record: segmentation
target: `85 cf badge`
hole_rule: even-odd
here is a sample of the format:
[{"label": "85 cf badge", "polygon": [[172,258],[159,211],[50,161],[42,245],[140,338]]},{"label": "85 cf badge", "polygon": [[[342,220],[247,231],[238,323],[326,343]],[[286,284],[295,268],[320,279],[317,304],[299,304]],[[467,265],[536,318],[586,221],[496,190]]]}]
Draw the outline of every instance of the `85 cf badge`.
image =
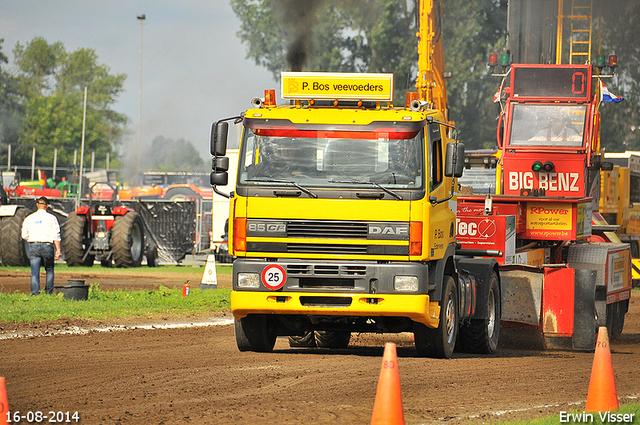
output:
[{"label": "85 cf badge", "polygon": [[283,287],[286,281],[287,276],[284,268],[279,265],[274,264],[268,266],[264,268],[261,276],[262,282],[267,288],[273,290],[277,290]]}]

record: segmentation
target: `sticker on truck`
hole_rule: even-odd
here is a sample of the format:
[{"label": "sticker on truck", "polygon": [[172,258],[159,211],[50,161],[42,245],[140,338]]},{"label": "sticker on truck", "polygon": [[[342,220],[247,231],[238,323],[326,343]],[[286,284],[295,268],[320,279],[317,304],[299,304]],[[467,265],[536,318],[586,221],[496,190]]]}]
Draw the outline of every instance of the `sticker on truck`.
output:
[{"label": "sticker on truck", "polygon": [[264,268],[261,276],[262,282],[267,288],[273,290],[277,290],[283,287],[286,281],[287,277],[286,272],[282,266],[273,264],[268,266]]}]

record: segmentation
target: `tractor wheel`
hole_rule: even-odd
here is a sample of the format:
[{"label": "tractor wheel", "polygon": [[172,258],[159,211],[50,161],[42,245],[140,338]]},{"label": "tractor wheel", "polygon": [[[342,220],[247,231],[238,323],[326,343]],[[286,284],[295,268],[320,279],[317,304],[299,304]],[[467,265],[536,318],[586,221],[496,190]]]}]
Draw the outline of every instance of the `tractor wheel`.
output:
[{"label": "tractor wheel", "polygon": [[17,208],[14,215],[9,217],[3,217],[0,223],[0,257],[4,265],[9,266],[28,266],[30,263],[28,256],[28,243],[22,239],[21,233],[23,220],[31,213],[27,208]]},{"label": "tractor wheel", "polygon": [[137,212],[129,212],[122,216],[117,216],[111,231],[112,255],[114,262],[117,267],[140,267],[144,251],[144,234],[142,221]]},{"label": "tractor wheel", "polygon": [[147,263],[148,267],[156,267],[159,265],[158,248],[155,243],[152,243],[151,245],[147,247],[146,258],[147,256]]},{"label": "tractor wheel", "polygon": [[478,354],[492,354],[496,351],[498,344],[501,309],[498,276],[494,273],[491,278],[489,290],[488,305],[487,304],[488,317],[484,319],[471,319],[470,322],[465,324],[460,327],[460,340],[463,351]]},{"label": "tractor wheel", "polygon": [[318,348],[342,349],[348,347],[351,335],[349,331],[315,331],[315,337],[316,343]]},{"label": "tractor wheel", "polygon": [[434,329],[428,327],[421,323],[414,323],[414,332],[415,346],[419,356],[423,357],[446,358],[450,358],[453,354],[458,334],[459,326],[458,299],[456,286],[453,277],[445,275],[443,281],[443,286],[442,299],[440,305],[439,326]]},{"label": "tractor wheel", "polygon": [[164,200],[165,199],[176,201],[179,201],[193,199],[199,199],[202,197],[196,192],[188,187],[172,187],[174,188],[169,188],[164,196]]},{"label": "tractor wheel", "polygon": [[75,212],[70,214],[64,224],[64,235],[62,241],[62,247],[67,265],[70,266],[93,266],[95,256],[87,253],[90,247],[91,243],[88,226],[89,224],[85,215],[79,215]]},{"label": "tractor wheel", "polygon": [[289,346],[293,348],[311,348],[316,347],[315,335],[313,331],[309,331],[302,335],[293,335],[288,337]]}]

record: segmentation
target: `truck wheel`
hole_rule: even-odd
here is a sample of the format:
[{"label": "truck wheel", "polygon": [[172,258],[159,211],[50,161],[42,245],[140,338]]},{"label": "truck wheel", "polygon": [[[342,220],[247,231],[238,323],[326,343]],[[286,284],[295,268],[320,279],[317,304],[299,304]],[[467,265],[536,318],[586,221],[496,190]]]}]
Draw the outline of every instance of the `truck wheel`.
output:
[{"label": "truck wheel", "polygon": [[305,333],[305,334],[301,336],[297,335],[289,336],[288,338],[289,346],[293,348],[311,348],[316,347],[316,343],[315,336],[313,331],[310,331]]},{"label": "truck wheel", "polygon": [[112,249],[113,250],[112,257],[117,267],[138,267],[141,265],[144,248],[144,234],[142,221],[137,212],[127,212],[125,215],[116,217],[111,233]]},{"label": "truck wheel", "polygon": [[29,266],[30,262],[28,256],[28,243],[22,239],[21,233],[23,220],[31,213],[28,209],[20,207],[16,209],[14,216],[3,217],[0,223],[0,257],[4,265],[9,266]]},{"label": "truck wheel", "polygon": [[607,305],[606,310],[606,325],[610,340],[615,340],[619,338],[622,332],[624,327],[625,317],[628,307],[628,301],[620,301],[615,303]]},{"label": "truck wheel", "polygon": [[67,265],[71,267],[76,266],[93,266],[95,256],[90,254],[85,255],[89,249],[91,244],[89,237],[88,222],[85,215],[78,215],[76,212],[70,214],[64,224],[64,235],[62,241],[62,247]]},{"label": "truck wheel", "polygon": [[268,352],[272,351],[276,341],[277,335],[277,330],[273,322],[264,315],[248,315],[240,321],[234,319],[236,340],[237,346],[240,351],[245,351]]},{"label": "truck wheel", "polygon": [[498,277],[494,273],[491,278],[489,289],[488,303],[487,307],[488,317],[484,319],[472,319],[469,323],[463,324],[460,328],[460,340],[462,350],[469,353],[482,354],[493,354],[496,350],[498,345],[501,308]]},{"label": "truck wheel", "polygon": [[317,347],[321,348],[340,349],[347,348],[349,344],[350,340],[351,333],[348,331],[315,331],[314,333]]},{"label": "truck wheel", "polygon": [[428,327],[421,323],[414,323],[414,334],[415,346],[419,356],[423,357],[446,358],[450,358],[453,354],[458,333],[459,322],[458,303],[457,291],[454,279],[448,275],[444,275],[442,299],[440,305],[439,326],[434,329]]}]

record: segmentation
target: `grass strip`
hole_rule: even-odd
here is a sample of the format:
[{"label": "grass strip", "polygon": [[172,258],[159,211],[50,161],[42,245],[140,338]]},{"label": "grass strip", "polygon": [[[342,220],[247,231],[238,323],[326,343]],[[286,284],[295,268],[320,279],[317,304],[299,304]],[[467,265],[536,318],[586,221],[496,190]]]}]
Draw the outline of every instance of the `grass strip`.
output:
[{"label": "grass strip", "polygon": [[152,315],[185,315],[203,313],[230,308],[230,289],[213,289],[201,290],[197,288],[191,288],[189,296],[182,298],[182,288],[170,288],[163,286],[150,290],[122,291],[124,290],[108,291],[101,290],[98,282],[90,286],[87,300],[66,300],[62,293],[50,295],[42,294],[34,297],[30,295],[16,292],[12,294],[0,293],[0,319],[5,322],[33,322],[55,320],[62,318],[103,320],[108,319],[127,317],[146,317]]},{"label": "grass strip", "polygon": [[633,402],[620,405],[620,408],[611,412],[586,412],[577,410],[573,410],[547,417],[529,420],[502,422],[490,422],[493,423],[499,423],[502,425],[547,425],[570,424],[581,424],[585,423],[597,425],[618,424],[640,424],[640,402]]}]

